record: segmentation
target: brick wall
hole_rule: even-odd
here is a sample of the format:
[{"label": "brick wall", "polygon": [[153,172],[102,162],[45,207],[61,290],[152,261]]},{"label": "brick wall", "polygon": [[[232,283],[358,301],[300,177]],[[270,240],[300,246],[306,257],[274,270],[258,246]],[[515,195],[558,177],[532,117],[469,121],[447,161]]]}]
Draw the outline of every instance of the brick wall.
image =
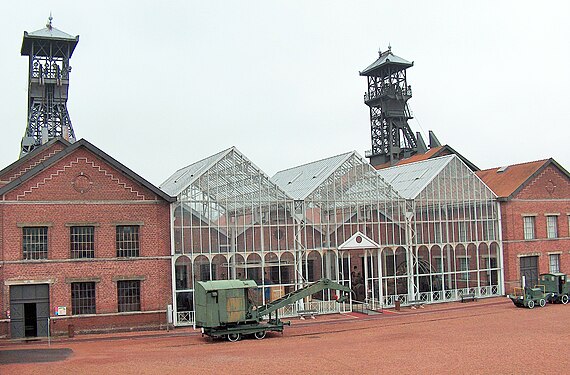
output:
[{"label": "brick wall", "polygon": [[[171,292],[170,233],[169,229],[170,213],[169,203],[137,181],[130,178],[83,146],[5,194],[4,200],[0,206],[0,254],[5,262],[0,269],[0,279],[3,288],[0,297],[1,318],[6,318],[6,312],[10,307],[9,285],[30,282],[49,282],[50,314],[53,318],[57,307],[67,307],[67,314],[71,315],[71,282],[88,279],[96,281],[96,314],[82,317],[58,317],[53,324],[54,333],[66,331],[68,323],[63,321],[73,321],[77,331],[102,331],[112,329],[129,329],[135,327],[157,327],[166,323],[166,306],[172,303]],[[23,260],[22,227],[34,225],[48,226],[48,260]],[[71,259],[70,240],[70,226],[80,224],[94,226],[95,257],[91,259]],[[141,279],[141,313],[118,313],[117,279]],[[117,258],[116,243],[116,225],[131,224],[139,225],[139,258]],[[8,329],[9,321],[0,322],[0,335]]]},{"label": "brick wall", "polygon": [[[520,286],[520,256],[537,255],[539,260],[539,273],[549,272],[549,253],[560,253],[560,272],[570,274],[570,235],[569,231],[570,197],[570,180],[557,168],[551,164],[530,182],[511,200],[501,203],[501,211],[504,247],[504,255],[505,277],[507,293],[515,286]],[[535,224],[536,240],[524,240],[523,216],[530,215],[535,216]],[[558,239],[547,239],[546,214],[556,214],[558,218]]]}]

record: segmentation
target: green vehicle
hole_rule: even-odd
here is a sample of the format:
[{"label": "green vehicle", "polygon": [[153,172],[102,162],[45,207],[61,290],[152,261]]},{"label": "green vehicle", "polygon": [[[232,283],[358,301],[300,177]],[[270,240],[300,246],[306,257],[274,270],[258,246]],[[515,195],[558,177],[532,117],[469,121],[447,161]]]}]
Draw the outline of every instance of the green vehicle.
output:
[{"label": "green vehicle", "polygon": [[543,288],[547,300],[551,303],[557,303],[568,304],[570,297],[570,286],[568,283],[567,275],[562,273],[547,273],[539,275],[539,283],[538,287]]},{"label": "green vehicle", "polygon": [[[326,289],[333,289],[351,293],[350,288],[327,279],[322,279],[303,288],[297,290],[262,306],[257,306],[248,296],[248,291],[258,289],[257,283],[251,280],[224,280],[197,282],[195,290],[195,316],[196,326],[202,328],[202,334],[215,338],[222,337],[234,342],[239,340],[245,335],[252,335],[258,339],[263,339],[268,331],[282,332],[285,324],[290,326],[290,322],[284,322],[280,320],[277,313],[280,308]],[[346,294],[336,302],[343,302],[347,300],[349,294]],[[269,317],[266,321],[264,317]]]},{"label": "green vehicle", "polygon": [[537,305],[544,307],[546,303],[545,293],[541,287],[530,288],[529,286],[524,288],[515,288],[513,295],[507,295],[517,307],[526,307],[532,309]]}]

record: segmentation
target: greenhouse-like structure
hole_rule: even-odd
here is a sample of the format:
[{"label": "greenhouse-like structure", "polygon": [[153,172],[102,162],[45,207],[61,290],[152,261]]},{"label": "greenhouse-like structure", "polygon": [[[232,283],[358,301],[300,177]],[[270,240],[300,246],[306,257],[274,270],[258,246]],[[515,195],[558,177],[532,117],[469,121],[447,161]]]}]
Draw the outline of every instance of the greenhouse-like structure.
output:
[{"label": "greenhouse-like structure", "polygon": [[349,311],[357,306],[371,310],[394,305],[397,299],[404,304],[418,300],[429,302],[456,300],[465,293],[487,296],[501,294],[502,262],[496,199],[491,192],[455,155],[377,171],[354,151],[282,171],[270,178],[235,148],[230,148],[179,170],[161,185],[161,189],[177,198],[171,209],[175,325],[194,324],[193,294],[195,281],[223,279],[248,279],[256,281],[259,288],[251,297],[259,306],[325,276],[350,287],[355,292],[348,303],[336,303],[333,292],[322,292],[284,308],[281,316],[295,316],[299,310],[311,309],[321,313]]}]

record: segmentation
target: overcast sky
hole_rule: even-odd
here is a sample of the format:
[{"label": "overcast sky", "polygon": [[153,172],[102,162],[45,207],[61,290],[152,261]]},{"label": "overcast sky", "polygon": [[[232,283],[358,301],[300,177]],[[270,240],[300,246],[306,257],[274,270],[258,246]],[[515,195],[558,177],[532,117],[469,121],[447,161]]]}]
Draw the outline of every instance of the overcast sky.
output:
[{"label": "overcast sky", "polygon": [[414,92],[409,104],[415,118],[409,121],[413,131],[422,131],[427,144],[427,130],[433,130],[442,144],[448,144],[482,169],[552,157],[570,170],[570,2],[566,1],[286,1],[11,1],[2,11],[0,115],[3,131],[0,155],[1,168],[17,160],[27,117],[27,58],[19,55],[24,30],[31,32],[44,27],[51,10],[54,27],[81,38],[73,56],[68,107],[77,139],[85,138],[157,186],[178,169],[234,145],[269,176],[282,169],[354,150],[362,154],[371,147],[368,107],[362,102],[367,80],[357,74],[377,58],[379,50],[391,45],[393,53],[415,63],[408,71],[408,81]]}]

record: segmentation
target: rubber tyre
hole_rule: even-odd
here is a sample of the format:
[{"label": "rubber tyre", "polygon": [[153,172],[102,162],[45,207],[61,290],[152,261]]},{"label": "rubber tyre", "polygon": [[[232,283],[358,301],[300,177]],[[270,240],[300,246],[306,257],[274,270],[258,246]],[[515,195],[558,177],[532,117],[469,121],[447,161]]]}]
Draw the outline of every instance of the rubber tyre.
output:
[{"label": "rubber tyre", "polygon": [[534,301],[533,300],[529,300],[531,301],[528,301],[527,306],[529,309],[533,309],[535,305]]},{"label": "rubber tyre", "polygon": [[546,300],[544,299],[540,299],[539,302],[539,304],[542,309],[543,306],[544,308],[546,304]]},{"label": "rubber tyre", "polygon": [[241,334],[239,333],[234,333],[232,334],[228,334],[227,337],[228,341],[232,342],[236,342],[240,340],[241,336]]},{"label": "rubber tyre", "polygon": [[562,304],[568,304],[569,300],[568,294],[567,296],[566,294],[561,296],[560,300]]},{"label": "rubber tyre", "polygon": [[266,336],[266,331],[259,331],[254,333],[254,337],[259,340],[261,340],[265,338]]}]

